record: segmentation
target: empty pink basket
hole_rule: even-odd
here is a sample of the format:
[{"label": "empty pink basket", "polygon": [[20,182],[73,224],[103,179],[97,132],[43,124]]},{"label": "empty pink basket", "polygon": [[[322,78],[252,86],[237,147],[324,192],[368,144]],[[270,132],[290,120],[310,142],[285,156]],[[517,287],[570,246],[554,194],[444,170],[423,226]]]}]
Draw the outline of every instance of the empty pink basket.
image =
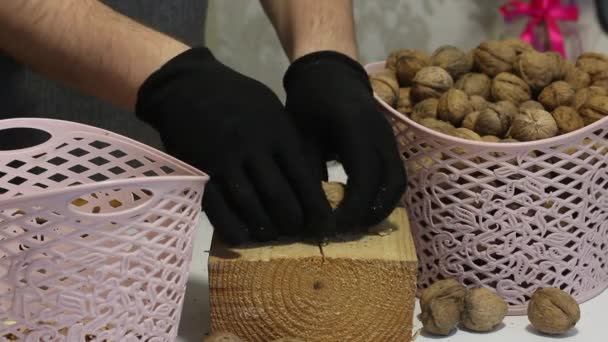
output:
[{"label": "empty pink basket", "polygon": [[174,341],[177,333],[192,253],[194,231],[199,218],[204,187],[208,178],[205,174],[163,153],[116,134],[77,123],[43,119],[13,119],[0,121],[0,133],[18,140],[26,133],[36,132],[44,141],[35,146],[6,151],[6,138],[0,151],[0,341]]},{"label": "empty pink basket", "polygon": [[[608,117],[574,132],[549,139],[523,143],[489,143],[466,140],[439,133],[418,124],[377,98],[391,123],[407,168],[409,187],[403,201],[409,212],[419,260],[419,287],[424,288],[441,278],[456,278],[470,287],[483,286],[493,289],[508,301],[510,314],[524,314],[531,294],[539,287],[557,287],[571,294],[580,302],[593,298],[608,287]],[[384,61],[365,66],[371,74],[384,68]]]}]

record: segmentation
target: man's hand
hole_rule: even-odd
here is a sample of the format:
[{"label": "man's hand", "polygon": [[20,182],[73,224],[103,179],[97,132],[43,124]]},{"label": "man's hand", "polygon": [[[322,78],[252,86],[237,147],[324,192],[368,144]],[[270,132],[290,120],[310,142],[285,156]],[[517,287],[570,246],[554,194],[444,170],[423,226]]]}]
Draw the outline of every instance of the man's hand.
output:
[{"label": "man's hand", "polygon": [[317,148],[317,153],[312,155],[311,163],[319,163],[319,155],[333,155],[342,163],[348,176],[348,182],[344,200],[336,211],[337,229],[342,231],[366,227],[378,223],[389,215],[406,189],[405,172],[390,125],[378,108],[374,100],[371,86],[365,71],[359,63],[345,55],[331,51],[313,53],[300,58],[291,65],[285,76],[284,83],[287,94],[287,109],[293,116],[308,145]]},{"label": "man's hand", "polygon": [[203,207],[216,230],[229,242],[238,244],[249,238],[268,240],[278,236],[300,233],[309,227],[319,233],[332,229],[331,210],[322,190],[320,177],[311,176],[310,167],[306,162],[297,132],[290,117],[275,94],[263,84],[238,73],[216,60],[207,48],[196,48],[179,55],[170,61],[146,80],[139,91],[136,109],[137,115],[157,128],[168,151],[177,157],[209,173],[211,177],[203,199]]}]

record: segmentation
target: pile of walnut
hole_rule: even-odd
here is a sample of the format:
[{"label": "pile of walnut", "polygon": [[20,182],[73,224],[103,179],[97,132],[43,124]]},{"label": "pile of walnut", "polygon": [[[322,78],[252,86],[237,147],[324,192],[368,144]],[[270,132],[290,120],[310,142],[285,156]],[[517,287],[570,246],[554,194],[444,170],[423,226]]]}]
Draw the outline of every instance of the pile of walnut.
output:
[{"label": "pile of walnut", "polygon": [[430,56],[420,50],[404,49],[392,52],[387,58],[385,71],[369,75],[373,89],[381,99],[398,111],[409,116],[413,120],[427,127],[443,133],[471,140],[494,142],[530,141],[544,139],[574,131],[605,117],[608,113],[608,55],[590,52],[584,53],[573,63],[552,52],[538,52],[525,42],[515,39],[499,41],[485,41],[468,53],[454,46],[441,46]]},{"label": "pile of walnut", "polygon": [[[421,312],[420,317],[425,332],[435,335],[449,335],[460,325],[467,330],[479,332],[489,332],[496,329],[502,322],[507,313],[508,307],[506,302],[495,293],[485,288],[477,288],[468,290],[455,279],[448,279],[438,281],[425,290],[420,297]],[[580,318],[580,311],[577,302],[569,295],[561,290],[553,288],[540,288],[533,295],[528,305],[528,317],[533,326],[539,331],[546,334],[562,334],[573,328]]]}]

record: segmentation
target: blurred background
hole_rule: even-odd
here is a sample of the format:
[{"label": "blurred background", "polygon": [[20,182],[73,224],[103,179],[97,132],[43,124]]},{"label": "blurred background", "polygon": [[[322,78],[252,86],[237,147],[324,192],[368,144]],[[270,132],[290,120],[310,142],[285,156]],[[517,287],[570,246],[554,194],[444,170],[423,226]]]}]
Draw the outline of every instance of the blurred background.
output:
[{"label": "blurred background", "polygon": [[[361,63],[383,60],[390,50],[401,48],[416,48],[431,53],[437,46],[448,44],[468,49],[474,47],[484,40],[509,36],[518,36],[528,20],[524,18],[511,25],[505,25],[498,8],[507,1],[501,0],[386,0],[378,1],[354,0],[356,27]],[[267,84],[283,98],[282,77],[288,63],[273,29],[258,1],[244,0],[209,0],[206,36],[207,42],[217,56],[225,63],[239,71],[255,78]],[[584,50],[591,50],[599,52],[608,52],[608,37],[601,31],[594,0],[576,0],[580,13],[579,22],[562,24],[566,36],[568,29],[574,29]],[[567,39],[566,44],[579,44]]]}]

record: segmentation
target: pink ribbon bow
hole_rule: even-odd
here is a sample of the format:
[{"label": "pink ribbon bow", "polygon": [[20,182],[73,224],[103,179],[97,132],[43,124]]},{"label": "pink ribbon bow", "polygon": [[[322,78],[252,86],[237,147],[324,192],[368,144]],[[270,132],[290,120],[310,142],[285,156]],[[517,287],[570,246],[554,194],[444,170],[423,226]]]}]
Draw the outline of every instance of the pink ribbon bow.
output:
[{"label": "pink ribbon bow", "polygon": [[546,25],[551,46],[552,49],[565,57],[564,40],[557,21],[561,20],[566,21],[574,21],[578,20],[579,11],[577,4],[565,5],[561,4],[560,0],[532,0],[528,3],[521,1],[511,1],[500,7],[500,11],[506,21],[510,21],[516,17],[527,16],[531,18],[520,37],[523,40],[532,44],[534,39],[533,31],[535,27],[543,21]]}]

